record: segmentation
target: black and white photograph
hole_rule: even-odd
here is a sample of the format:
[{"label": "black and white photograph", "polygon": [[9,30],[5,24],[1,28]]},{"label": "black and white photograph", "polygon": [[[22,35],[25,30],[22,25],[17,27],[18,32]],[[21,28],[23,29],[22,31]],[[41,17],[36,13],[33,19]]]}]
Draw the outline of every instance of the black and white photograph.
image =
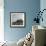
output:
[{"label": "black and white photograph", "polygon": [[25,25],[25,12],[11,12],[10,15],[10,26],[13,27],[24,27]]}]

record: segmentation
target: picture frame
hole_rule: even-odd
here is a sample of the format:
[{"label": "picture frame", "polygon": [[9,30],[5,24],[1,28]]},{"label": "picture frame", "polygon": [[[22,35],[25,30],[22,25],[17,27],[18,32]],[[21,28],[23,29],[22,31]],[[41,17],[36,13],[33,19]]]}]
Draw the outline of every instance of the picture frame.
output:
[{"label": "picture frame", "polygon": [[10,27],[25,27],[25,25],[26,21],[25,23],[26,17],[26,13],[24,12],[10,12]]}]

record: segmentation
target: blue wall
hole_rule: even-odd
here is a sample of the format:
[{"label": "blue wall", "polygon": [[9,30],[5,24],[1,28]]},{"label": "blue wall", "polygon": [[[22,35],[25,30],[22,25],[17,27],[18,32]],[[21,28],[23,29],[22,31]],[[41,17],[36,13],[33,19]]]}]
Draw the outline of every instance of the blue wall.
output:
[{"label": "blue wall", "polygon": [[[4,36],[5,40],[12,41],[17,41],[21,38],[25,36],[28,32],[32,30],[32,26],[34,17],[38,16],[36,14],[37,10],[38,12],[40,8],[40,0],[4,0],[4,34],[5,38]],[[10,28],[10,12],[18,12],[16,11],[25,12],[26,12],[26,27],[24,28]]]}]

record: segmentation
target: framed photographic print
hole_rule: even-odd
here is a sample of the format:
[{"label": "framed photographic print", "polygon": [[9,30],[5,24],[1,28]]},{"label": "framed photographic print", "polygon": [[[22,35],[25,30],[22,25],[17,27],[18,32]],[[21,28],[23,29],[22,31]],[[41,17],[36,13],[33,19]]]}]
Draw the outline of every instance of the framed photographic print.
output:
[{"label": "framed photographic print", "polygon": [[13,27],[25,27],[25,14],[26,16],[25,12],[10,12],[10,26]]}]

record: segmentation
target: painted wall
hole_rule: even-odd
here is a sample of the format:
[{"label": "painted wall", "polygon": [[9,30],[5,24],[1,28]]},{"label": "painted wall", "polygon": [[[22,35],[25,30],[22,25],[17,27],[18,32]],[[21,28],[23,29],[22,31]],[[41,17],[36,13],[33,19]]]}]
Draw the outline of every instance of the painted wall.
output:
[{"label": "painted wall", "polygon": [[[34,17],[38,16],[36,15],[36,11],[37,13],[40,9],[40,0],[4,0],[4,36],[5,40],[10,41],[17,41],[21,38],[25,36],[26,34],[32,30],[32,25],[34,24],[33,21]],[[16,11],[25,12],[26,12],[26,27],[24,28],[11,28],[10,25],[10,12],[18,12]]]}]

